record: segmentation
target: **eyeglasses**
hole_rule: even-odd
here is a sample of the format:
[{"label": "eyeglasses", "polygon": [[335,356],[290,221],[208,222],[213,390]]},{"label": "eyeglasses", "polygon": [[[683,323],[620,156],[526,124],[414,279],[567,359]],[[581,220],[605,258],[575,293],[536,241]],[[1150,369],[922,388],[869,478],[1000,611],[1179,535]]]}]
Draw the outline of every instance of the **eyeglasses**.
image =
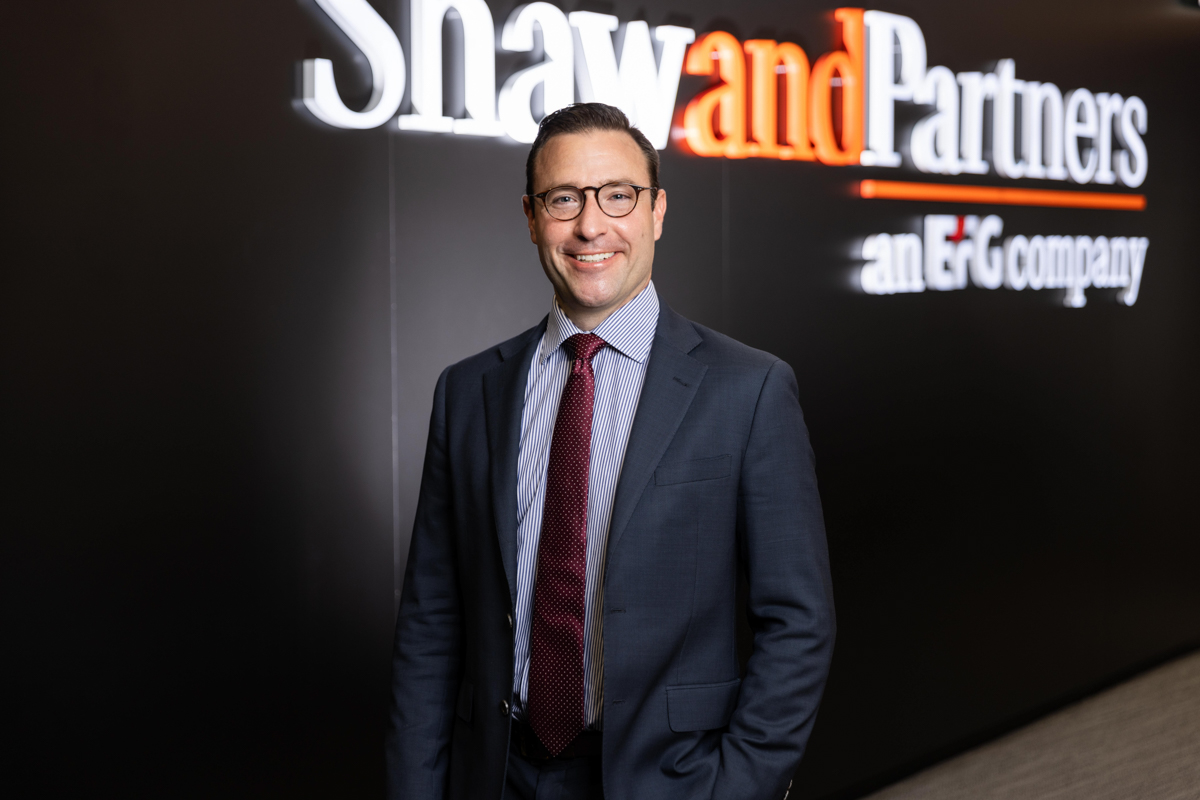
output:
[{"label": "eyeglasses", "polygon": [[561,186],[530,196],[541,200],[548,214],[556,220],[567,221],[577,218],[582,212],[586,203],[586,191],[594,191],[599,209],[609,217],[618,218],[628,215],[634,210],[640,197],[640,192],[649,189],[652,193],[652,201],[658,189],[625,183],[612,183],[597,187],[585,187]]}]

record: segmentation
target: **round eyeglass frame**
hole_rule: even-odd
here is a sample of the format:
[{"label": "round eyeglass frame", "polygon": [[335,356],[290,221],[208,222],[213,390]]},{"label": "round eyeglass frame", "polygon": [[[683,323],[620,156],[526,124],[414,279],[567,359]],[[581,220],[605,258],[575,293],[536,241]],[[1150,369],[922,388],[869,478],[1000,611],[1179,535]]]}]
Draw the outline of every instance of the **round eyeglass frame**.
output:
[{"label": "round eyeglass frame", "polygon": [[[595,193],[597,205],[603,213],[611,218],[621,218],[630,214],[635,210],[640,200],[641,191],[648,190],[652,191],[652,202],[658,191],[657,187],[647,187],[625,182],[614,182],[598,186],[578,187],[567,185],[557,186],[543,192],[527,196],[533,198],[540,199],[547,214],[552,218],[558,221],[570,221],[579,217],[586,206],[588,189]],[[625,214],[610,214],[599,202],[599,191],[610,186],[628,186],[636,191],[635,202]],[[561,189],[573,189],[583,194],[583,200],[577,213],[571,217],[563,218],[555,216],[549,209],[545,199],[547,195]]]}]

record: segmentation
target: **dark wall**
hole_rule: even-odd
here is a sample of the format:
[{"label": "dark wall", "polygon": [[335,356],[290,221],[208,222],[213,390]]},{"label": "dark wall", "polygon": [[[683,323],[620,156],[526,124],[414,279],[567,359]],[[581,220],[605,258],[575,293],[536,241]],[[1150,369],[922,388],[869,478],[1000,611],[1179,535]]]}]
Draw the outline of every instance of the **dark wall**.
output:
[{"label": "dark wall", "polygon": [[[368,78],[311,4],[210,2],[12,3],[2,14],[0,58],[6,87],[4,257],[0,280],[4,518],[0,562],[8,685],[2,715],[21,744],[4,771],[46,793],[108,786],[133,796],[370,797],[381,792],[381,740],[397,570],[407,548],[433,382],[442,367],[536,323],[551,300],[520,212],[525,148],[506,141],[325,127],[295,107],[297,61],[328,56],[351,103],[366,101]],[[833,675],[799,783],[801,798],[855,791],[1200,640],[1200,549],[1188,501],[1197,479],[1198,227],[1195,77],[1200,67],[1200,12],[1173,1],[937,2],[872,5],[918,19],[933,63],[967,71],[1012,56],[1022,77],[1143,97],[1150,111],[1147,212],[972,208],[859,200],[849,190],[862,177],[913,178],[914,172],[697,158],[671,149],[662,158],[670,209],[655,268],[660,296],[683,314],[786,359],[798,373],[826,510],[840,625]],[[921,213],[999,213],[1013,232],[1136,235],[1151,239],[1140,300],[1128,309],[1097,292],[1084,310],[1067,310],[1042,294],[979,290],[872,298],[849,289],[852,244],[866,234],[913,229]],[[797,41],[814,57],[834,46],[827,3],[609,4],[620,19],[689,20],[693,28]],[[401,3],[376,4],[399,29]],[[679,107],[703,84],[685,76]],[[498,27],[515,4],[490,3]]]}]

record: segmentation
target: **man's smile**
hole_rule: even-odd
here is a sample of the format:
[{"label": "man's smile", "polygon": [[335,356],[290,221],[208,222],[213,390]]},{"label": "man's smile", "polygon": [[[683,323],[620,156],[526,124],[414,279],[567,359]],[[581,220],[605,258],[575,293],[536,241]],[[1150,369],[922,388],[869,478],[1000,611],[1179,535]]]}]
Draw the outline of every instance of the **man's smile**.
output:
[{"label": "man's smile", "polygon": [[597,263],[605,261],[615,256],[615,251],[590,254],[568,254],[570,258],[585,263]]}]

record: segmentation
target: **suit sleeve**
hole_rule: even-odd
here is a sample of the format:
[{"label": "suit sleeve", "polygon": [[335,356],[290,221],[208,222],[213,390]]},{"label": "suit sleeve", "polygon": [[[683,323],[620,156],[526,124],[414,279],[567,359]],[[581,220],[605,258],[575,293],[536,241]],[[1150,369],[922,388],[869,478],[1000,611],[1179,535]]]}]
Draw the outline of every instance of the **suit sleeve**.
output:
[{"label": "suit sleeve", "polygon": [[397,619],[393,656],[391,708],[386,741],[387,793],[389,800],[440,800],[446,791],[455,696],[459,680],[462,648],[461,610],[452,525],[450,480],[447,447],[447,372],[442,373],[436,388],[418,504]]},{"label": "suit sleeve", "polygon": [[802,756],[816,716],[828,672],[834,642],[835,624],[827,545],[811,447],[799,402],[795,375],[786,363],[777,360],[768,372],[761,389],[743,462],[738,497],[738,531],[740,554],[748,580],[748,612],[753,633],[753,648],[733,717],[721,744],[721,765],[713,795],[720,800],[782,798]]}]

